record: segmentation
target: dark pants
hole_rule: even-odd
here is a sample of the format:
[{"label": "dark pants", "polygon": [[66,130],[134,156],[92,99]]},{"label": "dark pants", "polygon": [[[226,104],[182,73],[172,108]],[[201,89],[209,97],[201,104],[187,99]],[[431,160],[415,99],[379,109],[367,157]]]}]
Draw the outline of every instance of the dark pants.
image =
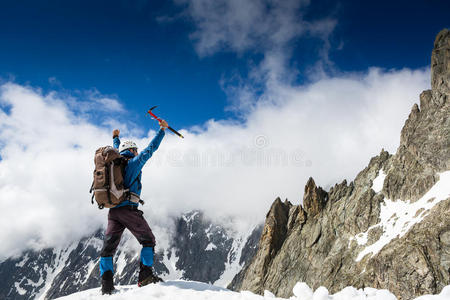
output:
[{"label": "dark pants", "polygon": [[124,230],[126,228],[135,236],[140,244],[144,247],[155,247],[155,238],[148,224],[143,216],[143,212],[135,208],[128,206],[116,208],[110,209],[108,215],[108,223],[103,246],[101,253],[101,257],[106,257],[113,256],[119,243]]}]

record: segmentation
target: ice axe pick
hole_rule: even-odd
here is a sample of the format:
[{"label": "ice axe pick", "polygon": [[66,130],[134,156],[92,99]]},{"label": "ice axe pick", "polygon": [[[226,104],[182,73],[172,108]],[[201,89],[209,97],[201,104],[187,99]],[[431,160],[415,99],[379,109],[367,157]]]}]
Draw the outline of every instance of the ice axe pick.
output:
[{"label": "ice axe pick", "polygon": [[[148,114],[149,114],[154,118],[160,122],[163,121],[153,113],[152,110],[156,108],[158,106],[154,106],[152,107],[148,110]],[[177,135],[182,138],[183,138],[185,137],[174,129],[169,126],[168,129],[170,130]]]}]

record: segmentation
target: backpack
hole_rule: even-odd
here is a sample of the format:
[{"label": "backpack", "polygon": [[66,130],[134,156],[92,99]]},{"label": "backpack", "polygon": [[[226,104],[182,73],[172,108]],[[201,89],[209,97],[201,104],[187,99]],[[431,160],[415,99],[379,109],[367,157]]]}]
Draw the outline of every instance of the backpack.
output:
[{"label": "backpack", "polygon": [[110,146],[102,147],[96,150],[94,159],[95,169],[93,175],[93,182],[89,193],[93,193],[91,201],[93,205],[94,196],[99,209],[115,207],[123,201],[130,198],[130,193],[128,189],[125,189],[123,181],[124,179],[124,172],[128,161],[125,157],[121,156],[118,150]]}]

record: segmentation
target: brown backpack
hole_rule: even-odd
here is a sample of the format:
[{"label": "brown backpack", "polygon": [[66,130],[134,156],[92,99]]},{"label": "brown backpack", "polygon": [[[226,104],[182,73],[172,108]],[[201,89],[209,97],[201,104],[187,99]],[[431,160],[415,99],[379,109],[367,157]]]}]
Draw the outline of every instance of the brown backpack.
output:
[{"label": "brown backpack", "polygon": [[96,150],[94,160],[95,164],[95,168],[93,176],[93,181],[90,192],[93,193],[91,201],[93,203],[94,196],[99,208],[99,209],[115,207],[124,200],[129,199],[130,195],[129,190],[125,188],[123,183],[124,177],[124,171],[127,164],[127,160],[125,157],[121,156],[117,149],[110,146],[102,147]]}]

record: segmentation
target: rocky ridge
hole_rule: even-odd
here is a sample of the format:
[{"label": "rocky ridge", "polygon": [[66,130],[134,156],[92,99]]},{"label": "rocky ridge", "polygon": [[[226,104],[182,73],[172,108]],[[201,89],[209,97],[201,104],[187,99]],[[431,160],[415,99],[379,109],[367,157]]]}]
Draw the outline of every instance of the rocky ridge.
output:
[{"label": "rocky ridge", "polygon": [[444,28],[436,37],[431,62],[431,90],[424,91],[420,96],[420,107],[415,103],[401,133],[400,145],[394,156],[383,150],[379,155],[371,159],[368,166],[358,174],[352,182],[343,181],[326,192],[310,178],[305,187],[303,207],[276,199],[268,213],[259,244],[259,249],[252,261],[233,280],[229,287],[235,290],[248,290],[261,294],[267,289],[279,297],[289,297],[296,282],[303,281],[313,288],[324,286],[334,293],[349,285],[358,288],[371,287],[390,290],[400,299],[411,299],[424,294],[438,294],[445,285],[450,285],[450,200],[449,196],[450,176],[450,31]]}]

